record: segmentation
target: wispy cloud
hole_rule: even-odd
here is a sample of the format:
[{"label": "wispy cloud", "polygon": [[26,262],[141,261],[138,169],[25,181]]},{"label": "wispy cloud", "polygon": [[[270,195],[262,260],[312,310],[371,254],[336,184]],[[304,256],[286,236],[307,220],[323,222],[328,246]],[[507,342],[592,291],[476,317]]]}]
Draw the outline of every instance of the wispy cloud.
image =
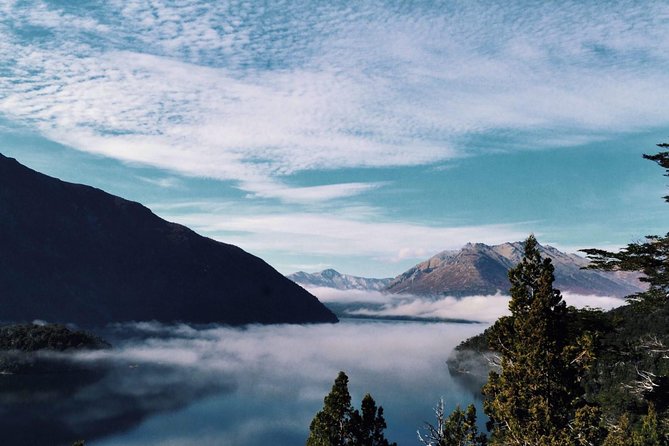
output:
[{"label": "wispy cloud", "polygon": [[78,149],[194,175],[233,180],[252,195],[291,201],[326,200],[359,194],[376,186],[364,184],[326,184],[307,189],[288,185],[285,177],[303,170],[431,164],[468,153],[463,141],[474,135],[513,131],[516,148],[579,144],[610,132],[631,131],[669,123],[666,112],[669,57],[659,49],[669,46],[665,2],[619,2],[615,8],[604,2],[529,5],[519,1],[485,5],[471,2],[402,6],[390,4],[275,4],[262,6],[240,2],[213,3],[203,8],[191,2],[110,2],[97,12],[71,6],[37,2],[30,7],[7,3],[0,24],[0,54],[5,64],[0,85],[0,111],[18,121],[30,123],[50,138]]},{"label": "wispy cloud", "polygon": [[158,204],[152,206],[160,215],[251,251],[256,250],[294,252],[297,246],[306,247],[310,255],[349,256],[368,256],[384,262],[397,262],[408,259],[420,259],[446,249],[458,249],[468,242],[476,241],[491,244],[523,239],[528,236],[515,225],[496,225],[437,227],[408,222],[389,221],[372,208],[343,208],[327,213],[303,212],[289,212],[269,213],[256,209],[251,212],[243,212],[232,204],[199,202],[188,204],[162,206]]},{"label": "wispy cloud", "polygon": [[240,189],[252,191],[254,192],[249,196],[263,198],[279,198],[281,201],[291,203],[308,203],[326,201],[358,195],[366,191],[372,190],[383,186],[384,183],[345,183],[306,187],[288,187],[276,182],[268,182],[264,183],[241,183]]},{"label": "wispy cloud", "polygon": [[182,187],[184,185],[180,179],[173,177],[156,178],[138,177],[142,181],[163,188],[170,189]]}]

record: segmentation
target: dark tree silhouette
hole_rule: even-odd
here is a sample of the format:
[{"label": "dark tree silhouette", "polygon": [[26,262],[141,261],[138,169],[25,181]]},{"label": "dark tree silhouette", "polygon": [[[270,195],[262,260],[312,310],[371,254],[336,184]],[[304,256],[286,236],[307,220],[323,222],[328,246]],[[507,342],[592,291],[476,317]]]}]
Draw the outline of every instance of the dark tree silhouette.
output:
[{"label": "dark tree silhouette", "polygon": [[306,443],[307,446],[396,446],[395,442],[390,444],[383,433],[386,427],[382,406],[377,408],[376,403],[370,394],[366,394],[361,403],[361,411],[355,410],[351,404],[351,398],[348,388],[348,377],[342,370],[336,378],[330,393],[325,397],[323,409],[316,414],[310,425],[310,433]]}]

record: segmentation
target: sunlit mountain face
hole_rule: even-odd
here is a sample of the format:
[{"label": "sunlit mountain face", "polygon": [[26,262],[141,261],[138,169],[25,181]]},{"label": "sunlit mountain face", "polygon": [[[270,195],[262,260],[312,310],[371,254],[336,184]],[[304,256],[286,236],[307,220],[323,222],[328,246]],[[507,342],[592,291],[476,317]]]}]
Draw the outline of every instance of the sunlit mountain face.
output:
[{"label": "sunlit mountain face", "polygon": [[9,1],[0,7],[0,150],[29,166],[67,180],[86,183],[144,203],[160,215],[260,255],[283,273],[333,268],[351,275],[389,278],[443,249],[458,249],[468,242],[501,243],[535,233],[540,241],[568,251],[591,246],[614,247],[647,234],[660,232],[667,213],[659,200],[664,182],[640,156],[667,135],[667,31],[665,2],[575,2],[559,5],[530,2],[336,2],[150,2],[112,0],[107,2]]}]

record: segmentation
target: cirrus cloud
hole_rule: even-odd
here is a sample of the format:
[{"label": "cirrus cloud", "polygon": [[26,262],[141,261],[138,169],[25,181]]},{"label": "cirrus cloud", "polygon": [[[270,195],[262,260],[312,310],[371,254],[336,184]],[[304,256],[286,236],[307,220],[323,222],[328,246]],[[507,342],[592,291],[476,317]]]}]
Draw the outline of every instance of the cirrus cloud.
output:
[{"label": "cirrus cloud", "polygon": [[16,2],[5,3],[0,28],[3,76],[0,80],[0,112],[76,149],[192,175],[232,180],[252,195],[286,200],[323,201],[364,193],[378,184],[321,184],[308,189],[288,185],[286,177],[304,170],[422,165],[472,153],[465,142],[476,135],[513,134],[511,146],[518,148],[579,144],[613,132],[630,131],[669,124],[664,105],[669,100],[666,52],[658,50],[668,45],[665,2],[618,2],[614,8],[605,2],[550,4],[456,2],[407,5],[370,3],[257,5],[234,1],[203,5],[188,1],[109,1],[99,10],[38,1],[29,6]]}]

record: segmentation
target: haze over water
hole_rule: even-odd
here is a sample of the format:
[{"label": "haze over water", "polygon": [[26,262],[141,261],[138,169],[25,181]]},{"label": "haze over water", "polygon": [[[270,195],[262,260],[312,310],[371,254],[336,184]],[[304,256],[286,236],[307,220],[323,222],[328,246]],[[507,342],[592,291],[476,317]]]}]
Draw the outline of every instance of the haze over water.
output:
[{"label": "haze over water", "polygon": [[[354,405],[358,407],[363,395],[369,392],[384,409],[388,425],[387,437],[401,445],[417,444],[416,431],[426,421],[434,421],[433,408],[442,396],[449,411],[457,404],[469,404],[476,397],[450,377],[445,362],[450,350],[462,340],[483,330],[484,324],[352,321],[344,321],[335,325],[292,326],[256,326],[240,329],[223,327],[198,330],[183,326],[168,328],[152,325],[140,327],[149,338],[124,341],[117,351],[90,354],[81,358],[87,361],[111,361],[119,367],[100,382],[79,391],[72,399],[83,401],[95,394],[99,403],[93,412],[101,419],[107,409],[111,423],[133,404],[146,409],[146,421],[91,444],[100,446],[165,445],[299,445],[306,440],[310,421],[321,406],[339,370],[346,371]],[[106,392],[122,403],[125,407],[112,404]]]}]

